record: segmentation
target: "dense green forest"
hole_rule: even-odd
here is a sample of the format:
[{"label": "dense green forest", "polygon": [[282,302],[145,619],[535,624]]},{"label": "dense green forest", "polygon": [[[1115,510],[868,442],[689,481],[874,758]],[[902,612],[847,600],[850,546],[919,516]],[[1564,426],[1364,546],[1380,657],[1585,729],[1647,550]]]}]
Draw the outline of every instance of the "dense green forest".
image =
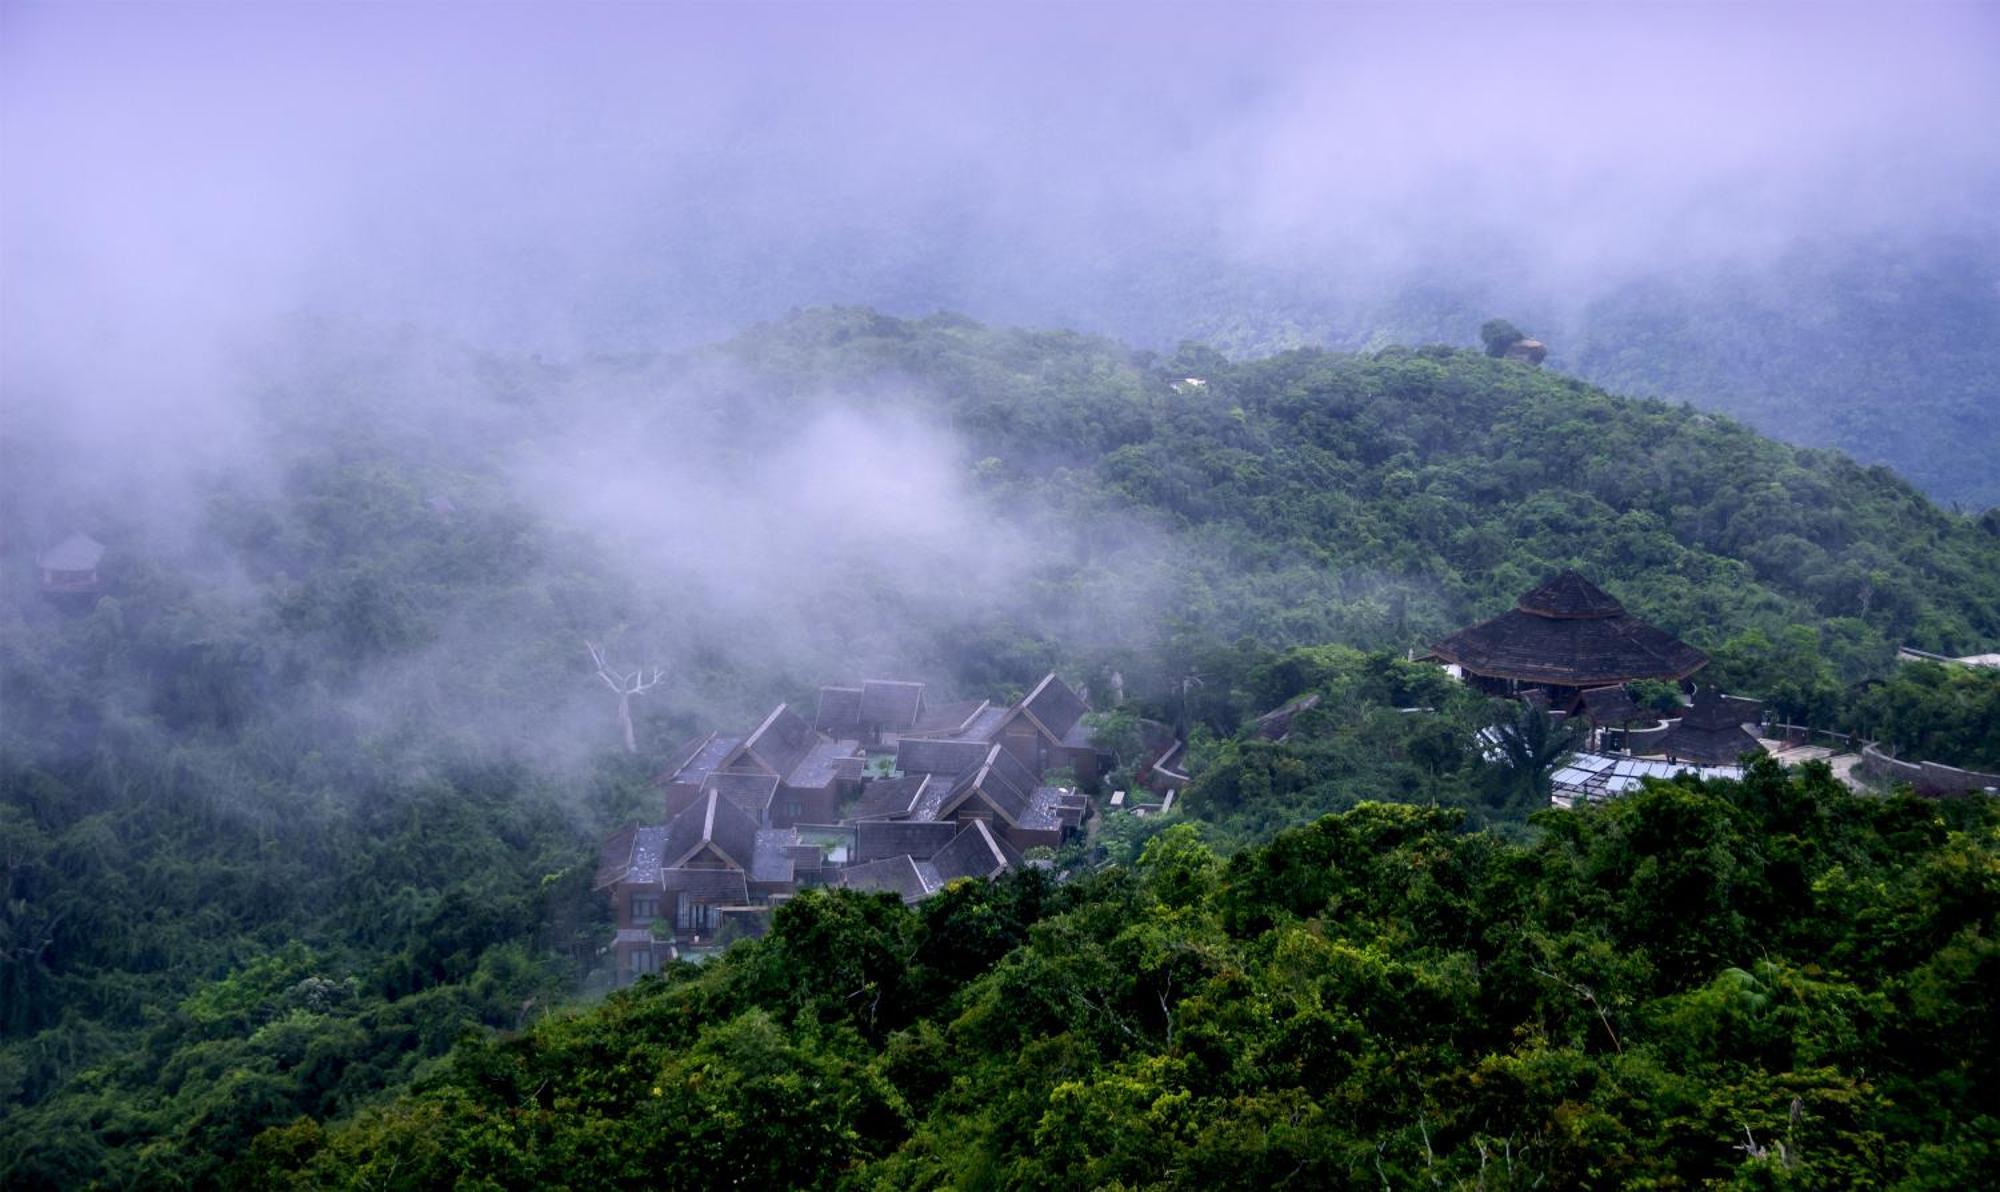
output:
[{"label": "dense green forest", "polygon": [[[1817,726],[1863,731],[1915,757],[1992,763],[2000,676],[1893,662],[1897,645],[1961,654],[2000,643],[2000,520],[1942,511],[1889,471],[1782,445],[1692,407],[1615,397],[1558,373],[1443,346],[1234,360],[1195,344],[1166,357],[1087,336],[815,310],[692,353],[550,362],[326,332],[258,388],[256,466],[109,482],[48,443],[10,436],[0,486],[6,564],[0,618],[0,1178],[11,1187],[379,1179],[366,1153],[468,1163],[505,1183],[576,1162],[637,1163],[618,1131],[753,1098],[784,1145],[746,1157],[749,1133],[682,1141],[673,1163],[728,1152],[813,1182],[867,1161],[880,1182],[1042,1178],[1024,1162],[1074,1163],[1095,1182],[1191,1182],[1266,1148],[1302,1179],[1417,1178],[1424,1154],[1449,1173],[1577,1183],[1623,1146],[1645,1151],[1633,1180],[1790,1170],[1777,1141],[1817,1179],[1948,1176],[1992,1146],[1992,1113],[1956,1062],[1985,1054],[1994,885],[1990,809],[1841,798],[1816,779],[1664,793],[1586,816],[1551,816],[1468,747],[1470,731],[1501,713],[1403,656],[1570,565],[1712,654],[1717,681]],[[589,996],[606,918],[588,888],[600,838],[653,810],[652,765],[680,738],[881,665],[969,694],[1005,697],[1053,666],[1102,694],[1117,671],[1132,711],[1190,727],[1198,776],[1185,805],[1225,864],[1180,832],[1108,841],[1115,870],[1069,885],[961,892],[914,912],[858,900],[806,900],[758,947],[577,1017],[549,1011]],[[674,676],[640,704],[640,754],[624,756],[581,646],[595,635]],[[1731,926],[1703,946],[1626,895],[1675,878],[1630,850],[1646,825]],[[101,597],[54,602],[37,590],[32,548],[80,527],[108,544]],[[480,1133],[530,1064],[548,1064],[547,1100],[512,1152]],[[1043,950],[1122,973],[1178,971],[1171,987],[1047,986]],[[1307,691],[1324,700],[1283,745],[1242,738],[1244,719]],[[915,474],[935,503],[865,501],[874,472]],[[1309,1043],[1339,1057],[1281,1081],[1258,1067]],[[934,955],[865,1000],[851,995],[915,947]],[[1330,1016],[1287,1044],[1266,1036],[1311,1003]],[[1443,868],[1436,888],[1405,890],[1414,848]],[[1364,809],[1264,842],[1370,799],[1432,810]],[[1509,923],[1546,942],[1540,979]],[[1371,1019],[1421,994],[1422,1019]],[[564,470],[572,438],[608,453]],[[709,500],[691,525],[660,510]],[[621,1118],[611,1100],[661,1086]],[[1732,1151],[1746,1125],[1765,1157]],[[1072,987],[1062,1006],[1019,995]],[[999,1057],[1035,1055],[1030,1081]]]},{"label": "dense green forest", "polygon": [[1151,841],[1136,863],[1056,887],[1034,872],[993,887],[965,881],[912,911],[888,896],[810,894],[779,909],[771,933],[704,967],[681,964],[590,1012],[548,1017],[525,1033],[466,1046],[408,1097],[330,1130],[307,1119],[261,1136],[233,1176],[256,1187],[428,1187],[467,1179],[485,1187],[928,1186],[1495,1186],[1972,1187],[2000,1164],[2000,1110],[1990,1081],[2000,1009],[2000,824],[1993,802],[1851,797],[1821,766],[1789,779],[1767,761],[1740,783],[1664,785],[1586,813],[1543,812],[1532,847],[1458,830],[1452,812],[1370,803],[1221,860],[1185,825]]}]

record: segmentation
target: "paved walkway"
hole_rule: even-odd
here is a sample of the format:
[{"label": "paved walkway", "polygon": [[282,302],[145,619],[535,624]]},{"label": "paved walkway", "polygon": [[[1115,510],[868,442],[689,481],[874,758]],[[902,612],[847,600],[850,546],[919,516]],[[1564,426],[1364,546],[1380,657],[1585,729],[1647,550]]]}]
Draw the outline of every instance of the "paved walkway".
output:
[{"label": "paved walkway", "polygon": [[1806,743],[1788,743],[1782,740],[1759,738],[1760,743],[1777,760],[1788,767],[1808,761],[1822,760],[1828,763],[1837,779],[1852,790],[1864,790],[1864,782],[1853,773],[1861,758],[1854,752],[1836,752],[1828,747]]}]

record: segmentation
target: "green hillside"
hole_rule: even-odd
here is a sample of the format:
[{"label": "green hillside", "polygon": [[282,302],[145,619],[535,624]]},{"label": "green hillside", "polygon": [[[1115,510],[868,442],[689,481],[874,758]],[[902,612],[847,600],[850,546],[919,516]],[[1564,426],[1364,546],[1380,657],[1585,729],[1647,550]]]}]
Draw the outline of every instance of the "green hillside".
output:
[{"label": "green hillside", "polygon": [[[1618,398],[1553,372],[1441,346],[1237,361],[1191,344],[1169,359],[1089,336],[814,310],[694,353],[545,362],[315,327],[299,362],[257,378],[245,407],[263,451],[150,491],[144,466],[104,482],[51,442],[8,431],[0,477],[0,1183],[24,1188],[340,1178],[430,1114],[439,1145],[479,1146],[500,1101],[536,1117],[518,1163],[498,1149],[472,1165],[505,1184],[552,1171],[631,1123],[606,1101],[661,1084],[655,1115],[721,1112],[739,1094],[785,1117],[765,1160],[809,1183],[869,1161],[882,1182],[1037,1179],[1031,1152],[1104,1165],[1095,1181],[1187,1181],[1261,1145],[1319,1181],[1414,1173],[1426,1129],[1454,1180],[1535,1144],[1532,1172],[1576,1184],[1619,1145],[1660,1147],[1634,1179],[1735,1172],[1742,1125],[1770,1148],[1793,1094],[1808,1105],[1792,1139],[1824,1181],[1954,1172],[1992,1113],[1955,1064],[1981,1056],[1993,908],[1990,809],[1842,799],[1816,785],[1659,794],[1643,807],[1544,820],[1464,743],[1496,710],[1402,656],[1503,607],[1548,572],[1572,565],[1716,658],[1709,674],[1794,716],[1973,765],[1991,760],[2000,680],[1893,663],[1898,644],[1955,655],[2000,646],[2000,520],[1944,512],[1888,471],[1782,445],[1693,408]],[[1225,855],[1365,800],[1436,804],[1438,811],[1371,810],[1211,865],[1175,832],[1140,866],[1057,889],[961,893],[921,911],[811,899],[771,945],[610,1005],[643,1060],[585,1041],[609,1019],[556,1018],[515,1044],[453,1045],[506,1037],[587,996],[607,920],[588,888],[599,839],[655,809],[651,772],[676,741],[879,665],[974,696],[1008,697],[1053,667],[1102,696],[1118,674],[1133,712],[1194,727],[1198,780],[1187,805]],[[1614,882],[1670,879],[1623,850],[1641,814],[1728,832],[1701,859],[1729,927],[1698,955]],[[948,905],[978,920],[860,1025],[879,968],[831,927],[808,980],[786,956],[813,913],[866,921],[892,957]],[[1036,948],[1101,947],[1161,915],[1172,932],[1079,962],[1135,973],[1189,961],[1171,988],[1075,986],[1077,1000],[1034,1010]],[[640,755],[624,756],[583,651],[593,638],[673,677],[640,704]],[[1279,996],[1326,1008],[1329,1066],[1252,1093],[1283,1017],[1243,1013]],[[40,592],[33,551],[77,528],[107,544],[102,595],[54,602]],[[1439,891],[1389,892],[1407,841],[1425,841],[1487,917],[1446,915]],[[1295,743],[1237,741],[1244,719],[1307,689],[1328,697]],[[1548,941],[1549,985],[1501,929],[1512,906]],[[1388,989],[1437,998],[1438,1018],[1370,1024]],[[1345,832],[1341,864],[1245,882]],[[528,1062],[560,1069],[532,1112],[508,1092]],[[1127,1165],[1112,1128],[1160,1137],[1160,1168]],[[1569,983],[1595,987],[1628,1050],[1610,1049]],[[1280,945],[1308,949],[1297,982],[1268,966]],[[750,1141],[725,1114],[705,1151]],[[1809,857],[1766,855],[1773,823]],[[340,1124],[417,1087],[389,1116]],[[1280,1120],[1312,1138],[1270,1143]],[[1383,1064],[1412,1055],[1402,1089]]]},{"label": "green hillside", "polygon": [[912,911],[890,897],[810,894],[778,910],[771,934],[703,968],[683,964],[590,1012],[549,1018],[522,1035],[465,1047],[415,1094],[330,1131],[306,1119],[260,1137],[242,1172],[262,1187],[577,1186],[1023,1187],[1488,1186],[1964,1187],[2000,1161],[2000,1121],[1992,1090],[2000,868],[1993,803],[1852,798],[1820,771],[1789,781],[1767,763],[1740,785],[1664,786],[1587,813],[1546,813],[1531,848],[1455,831],[1450,813],[1371,803],[1222,861],[1183,827],[1155,839],[1135,865],[1055,888],[1034,873],[993,887],[965,881]]}]

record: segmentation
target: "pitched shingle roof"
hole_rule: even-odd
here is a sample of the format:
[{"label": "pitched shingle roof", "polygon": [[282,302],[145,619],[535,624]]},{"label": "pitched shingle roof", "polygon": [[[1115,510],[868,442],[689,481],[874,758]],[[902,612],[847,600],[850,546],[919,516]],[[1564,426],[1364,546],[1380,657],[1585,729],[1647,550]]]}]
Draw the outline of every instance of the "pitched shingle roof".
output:
[{"label": "pitched shingle roof", "polygon": [[712,732],[688,742],[669,756],[674,759],[663,772],[663,782],[698,785],[718,768],[726,758],[744,742],[741,737],[725,737]]},{"label": "pitched shingle roof", "polygon": [[955,776],[980,763],[991,747],[987,742],[978,740],[938,739],[903,737],[898,744],[896,766],[906,773],[926,773]]},{"label": "pitched shingle roof", "polygon": [[646,884],[660,882],[661,859],[665,844],[666,829],[664,825],[626,827],[607,840],[601,851],[599,867],[592,888],[601,889],[620,882]]},{"label": "pitched shingle roof", "polygon": [[975,717],[990,707],[986,700],[975,700],[936,706],[926,706],[909,731],[914,735],[926,735],[940,737],[964,736]]},{"label": "pitched shingle roof", "polygon": [[1081,697],[1051,671],[1020,705],[1059,743],[1089,709]]},{"label": "pitched shingle roof", "polygon": [[1744,753],[1762,753],[1763,748],[1743,725],[1744,708],[1721,695],[1715,687],[1697,691],[1693,704],[1660,742],[1660,748],[1669,758],[1711,765],[1734,765]]},{"label": "pitched shingle roof", "polygon": [[803,790],[818,790],[843,777],[859,777],[862,759],[857,742],[849,739],[838,741],[819,741],[810,746],[784,780],[786,786]]},{"label": "pitched shingle roof", "polygon": [[923,708],[924,684],[920,682],[893,680],[865,680],[862,689],[860,720],[866,727],[897,732],[908,730],[916,723]]},{"label": "pitched shingle roof", "polygon": [[735,805],[760,823],[766,820],[779,783],[776,777],[764,774],[736,773],[718,773],[709,775],[703,782],[703,790],[714,789]]},{"label": "pitched shingle roof", "polygon": [[1584,690],[1581,696],[1584,716],[1598,726],[1619,725],[1650,717],[1638,708],[1622,684]]},{"label": "pitched shingle roof", "polygon": [[754,759],[757,768],[782,777],[790,774],[813,746],[821,739],[808,724],[785,704],[779,704],[744,743],[742,753],[726,765],[732,769],[744,767],[746,758]]},{"label": "pitched shingle roof", "polygon": [[749,875],[750,879],[764,884],[779,884],[795,881],[797,867],[795,853],[801,844],[797,828],[761,829],[755,837],[754,856]]},{"label": "pitched shingle roof", "polygon": [[817,730],[835,736],[858,736],[861,728],[862,688],[823,686],[821,690],[814,726]]},{"label": "pitched shingle roof", "polygon": [[897,894],[905,903],[914,903],[923,899],[935,888],[919,870],[913,859],[905,854],[840,870],[836,880],[840,886],[860,891],[879,891]]},{"label": "pitched shingle roof", "polygon": [[1475,674],[1529,683],[1579,687],[1599,687],[1643,678],[1679,680],[1707,665],[1707,655],[1667,633],[1625,613],[1616,600],[1571,571],[1525,594],[1513,610],[1445,638],[1431,649],[1434,655]]},{"label": "pitched shingle roof", "polygon": [[1011,825],[1018,826],[1031,805],[1038,782],[1032,772],[999,745],[993,745],[978,767],[968,771],[957,780],[938,811],[940,816],[946,815],[969,798],[977,796]]},{"label": "pitched shingle roof", "polygon": [[968,824],[943,848],[929,859],[943,883],[966,877],[985,879],[997,877],[1022,864],[1020,857],[981,821],[975,820]]},{"label": "pitched shingle roof", "polygon": [[958,833],[958,827],[950,822],[897,820],[861,822],[855,825],[853,861],[864,863],[899,855],[908,855],[921,860],[927,860],[952,840]]},{"label": "pitched shingle roof", "polygon": [[914,773],[888,779],[872,779],[865,786],[861,797],[846,818],[854,821],[905,818],[912,814],[922,797],[924,785],[931,783],[941,783],[947,780],[924,773]]},{"label": "pitched shingle roof", "polygon": [[736,870],[744,868],[753,862],[758,824],[746,813],[714,789],[708,788],[666,826],[666,839],[662,864],[667,867],[678,867],[708,846],[720,852]]}]

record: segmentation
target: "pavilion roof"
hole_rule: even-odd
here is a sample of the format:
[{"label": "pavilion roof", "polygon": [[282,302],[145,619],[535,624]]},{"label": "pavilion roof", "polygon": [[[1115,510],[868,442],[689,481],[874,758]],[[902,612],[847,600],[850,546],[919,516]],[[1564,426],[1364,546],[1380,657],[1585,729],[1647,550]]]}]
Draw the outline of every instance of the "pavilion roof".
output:
[{"label": "pavilion roof", "polygon": [[1525,594],[1514,609],[1447,637],[1432,647],[1432,654],[1475,674],[1530,683],[1588,688],[1618,684],[1637,679],[1680,680],[1706,666],[1708,656],[1670,634],[1626,613],[1616,600],[1574,572],[1566,572]]}]

